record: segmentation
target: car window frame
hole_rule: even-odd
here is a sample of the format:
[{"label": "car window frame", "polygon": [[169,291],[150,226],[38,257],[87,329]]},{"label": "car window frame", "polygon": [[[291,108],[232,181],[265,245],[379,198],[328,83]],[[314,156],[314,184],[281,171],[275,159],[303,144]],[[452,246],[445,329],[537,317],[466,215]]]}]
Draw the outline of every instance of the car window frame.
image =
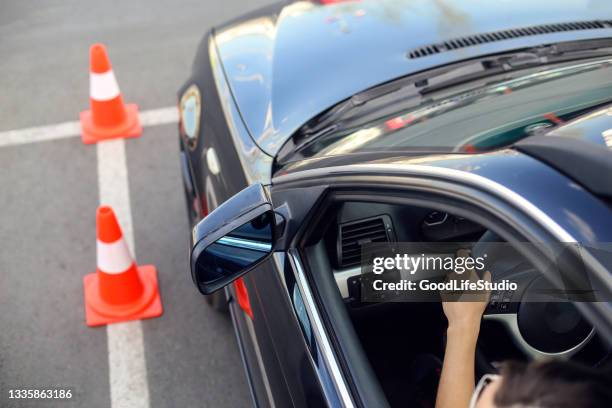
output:
[{"label": "car window frame", "polygon": [[[316,268],[312,268],[305,249],[308,245],[308,240],[320,217],[325,213],[324,207],[335,200],[368,201],[395,203],[433,207],[470,219],[492,230],[509,242],[539,242],[572,240],[572,236],[551,220],[543,222],[494,189],[491,183],[498,184],[479,175],[480,182],[475,185],[457,184],[453,177],[441,177],[439,167],[427,177],[410,175],[398,177],[401,171],[388,174],[374,164],[346,166],[340,174],[325,169],[315,169],[298,172],[273,179],[272,191],[280,186],[285,189],[310,187],[323,184],[328,186],[325,196],[302,222],[302,226],[290,242],[294,257],[304,268],[317,310],[322,319],[326,333],[333,345],[335,356],[341,365],[344,378],[350,388],[356,406],[368,406],[373,403],[380,404],[380,387],[372,372],[368,373],[361,370],[352,370],[349,365],[357,359],[367,360],[362,349],[354,344],[347,346],[347,340],[357,336],[340,323],[348,318],[338,291],[334,299],[324,296],[325,292],[321,286],[326,277],[316,275]],[[580,304],[579,308],[596,326],[605,325],[606,330],[612,333],[612,317],[604,315],[602,320],[601,310],[593,312],[591,305]],[[377,401],[371,400],[373,395],[379,396]],[[533,253],[528,259],[537,260]],[[419,166],[424,169],[430,166]]]}]

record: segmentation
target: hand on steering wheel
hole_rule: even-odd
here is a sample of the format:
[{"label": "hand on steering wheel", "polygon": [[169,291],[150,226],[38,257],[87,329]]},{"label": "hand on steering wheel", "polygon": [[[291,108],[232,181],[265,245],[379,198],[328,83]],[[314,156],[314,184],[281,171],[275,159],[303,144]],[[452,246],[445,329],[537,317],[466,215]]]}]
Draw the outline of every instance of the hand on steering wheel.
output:
[{"label": "hand on steering wheel", "polygon": [[[443,306],[443,310],[448,320],[449,328],[473,330],[477,333],[480,325],[481,318],[485,310],[489,300],[489,291],[477,293],[463,293],[457,297],[442,293]],[[461,274],[454,273],[449,275],[448,279],[461,280],[467,280],[473,282],[481,279],[473,269],[468,270]],[[456,253],[458,257],[466,257],[470,256],[470,250],[460,250]],[[487,270],[482,279],[491,282],[491,274]]]}]

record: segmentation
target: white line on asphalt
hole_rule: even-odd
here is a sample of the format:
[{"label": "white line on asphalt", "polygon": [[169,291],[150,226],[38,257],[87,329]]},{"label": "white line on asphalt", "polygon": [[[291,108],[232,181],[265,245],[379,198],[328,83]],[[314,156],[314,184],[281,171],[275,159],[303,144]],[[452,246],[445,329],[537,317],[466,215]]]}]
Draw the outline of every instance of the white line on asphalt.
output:
[{"label": "white line on asphalt", "polygon": [[[140,321],[134,321],[125,323],[109,324],[107,328],[111,408],[149,408],[149,393],[147,379],[142,326]],[[122,229],[124,237],[135,259],[134,237],[129,192],[128,174],[125,151],[125,141],[120,139],[97,143],[97,150],[99,196],[101,205],[111,205],[117,216]]]},{"label": "white line on asphalt", "polygon": [[[65,122],[52,125],[26,128],[19,129],[0,132],[0,147],[55,140],[78,136],[82,133],[79,120],[70,122]],[[143,127],[175,123],[178,121],[178,112],[176,106],[168,107],[144,111],[140,112],[139,116]]]}]

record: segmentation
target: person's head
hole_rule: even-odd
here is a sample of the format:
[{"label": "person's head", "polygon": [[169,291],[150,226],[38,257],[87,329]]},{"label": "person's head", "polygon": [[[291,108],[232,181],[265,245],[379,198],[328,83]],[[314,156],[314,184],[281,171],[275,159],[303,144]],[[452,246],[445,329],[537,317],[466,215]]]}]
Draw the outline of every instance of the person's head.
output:
[{"label": "person's head", "polygon": [[549,361],[547,362],[534,362],[529,364],[514,362],[508,362],[503,365],[500,376],[486,379],[490,385],[480,388],[480,395],[476,403],[475,408],[607,408],[612,407],[612,376],[608,373],[604,373],[593,369],[569,362],[559,361]]}]

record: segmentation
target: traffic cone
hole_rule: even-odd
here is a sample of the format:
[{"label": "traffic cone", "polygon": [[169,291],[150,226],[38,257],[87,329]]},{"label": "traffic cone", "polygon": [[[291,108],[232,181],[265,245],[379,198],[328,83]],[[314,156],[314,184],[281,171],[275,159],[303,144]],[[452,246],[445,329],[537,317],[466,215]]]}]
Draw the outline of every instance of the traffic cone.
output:
[{"label": "traffic cone", "polygon": [[90,110],[81,112],[80,117],[83,143],[90,144],[107,139],[136,137],[141,135],[142,129],[138,116],[138,106],[134,104],[124,105],[123,100],[104,45],[100,44],[95,44],[90,47]]},{"label": "traffic cone", "polygon": [[84,283],[86,322],[88,326],[95,326],[118,322],[156,317],[160,316],[163,311],[161,300],[158,289],[157,272],[153,265],[137,266],[131,256],[112,208],[107,206],[100,206],[97,211],[97,269],[95,273],[88,274],[84,278]]}]

